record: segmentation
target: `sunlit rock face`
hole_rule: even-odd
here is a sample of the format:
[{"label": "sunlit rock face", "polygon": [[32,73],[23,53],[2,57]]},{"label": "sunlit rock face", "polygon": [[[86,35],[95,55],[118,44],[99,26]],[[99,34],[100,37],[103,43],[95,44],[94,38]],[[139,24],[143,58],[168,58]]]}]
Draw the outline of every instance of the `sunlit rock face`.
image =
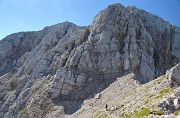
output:
[{"label": "sunlit rock face", "polygon": [[[120,4],[113,4],[98,13],[94,18],[89,27],[81,27],[69,22],[62,23],[47,27],[42,30],[35,32],[22,32],[10,35],[0,41],[0,107],[0,117],[22,117],[20,112],[27,107],[30,109],[31,113],[38,116],[35,111],[31,111],[36,100],[37,99],[33,98],[37,96],[43,100],[37,105],[47,103],[47,109],[36,108],[42,116],[54,105],[51,100],[68,98],[75,99],[84,99],[93,89],[90,88],[83,91],[84,95],[74,94],[74,91],[82,90],[90,85],[95,81],[109,81],[130,72],[135,74],[137,80],[143,83],[150,81],[163,74],[165,74],[166,70],[178,63],[180,58],[180,28],[177,27],[165,21],[157,16],[131,6],[126,8]],[[44,88],[40,93],[36,93],[40,88]],[[44,92],[44,98],[41,96]]]}]

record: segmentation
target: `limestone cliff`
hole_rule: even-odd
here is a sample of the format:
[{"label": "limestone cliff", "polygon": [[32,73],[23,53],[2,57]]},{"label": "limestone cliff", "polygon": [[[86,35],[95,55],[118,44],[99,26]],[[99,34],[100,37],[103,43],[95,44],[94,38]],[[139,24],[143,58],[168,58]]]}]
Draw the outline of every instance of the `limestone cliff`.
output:
[{"label": "limestone cliff", "polygon": [[129,73],[134,73],[132,78],[142,83],[146,83],[166,73],[166,71],[180,62],[180,28],[173,25],[157,16],[131,6],[126,8],[120,4],[113,4],[98,13],[93,20],[89,27],[81,27],[69,22],[62,23],[47,27],[42,30],[35,32],[22,32],[10,35],[0,41],[0,117],[11,118],[17,117],[21,118],[26,117],[51,117],[55,106],[62,106],[64,110],[59,111],[62,116],[58,117],[66,117],[65,114],[73,114],[80,108],[84,100],[91,98],[97,93],[102,91],[106,88],[119,77],[123,76]]}]

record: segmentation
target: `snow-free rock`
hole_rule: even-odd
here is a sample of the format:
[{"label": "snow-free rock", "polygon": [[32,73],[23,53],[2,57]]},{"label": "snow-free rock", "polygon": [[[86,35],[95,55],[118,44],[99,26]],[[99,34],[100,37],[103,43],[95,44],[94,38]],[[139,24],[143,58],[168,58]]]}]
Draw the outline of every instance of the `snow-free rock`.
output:
[{"label": "snow-free rock", "polygon": [[[169,85],[174,80],[179,84],[179,64],[176,66],[175,65],[180,62],[180,28],[173,25],[157,16],[131,6],[126,8],[120,4],[113,4],[98,13],[94,18],[92,22],[89,26],[81,27],[69,22],[65,22],[46,27],[42,30],[34,32],[22,32],[9,35],[0,41],[0,118],[30,117],[46,117],[53,116],[57,113],[73,114],[79,109],[86,99],[93,99],[95,95],[96,95],[105,89],[119,77],[124,77],[127,73],[132,73],[133,77],[129,76],[125,79],[132,78],[137,80],[132,80],[132,84],[125,83],[129,81],[119,82],[125,84],[125,90],[129,91],[130,88],[134,89],[135,85],[142,83],[146,83],[153,80],[157,77],[166,73],[169,69],[166,84],[161,86]],[[179,98],[174,98],[173,101],[175,108],[179,108]],[[99,99],[103,99],[103,94],[97,99],[95,99],[91,106],[93,106]],[[156,92],[158,87],[156,86],[151,88]],[[63,111],[61,106],[65,107]],[[169,70],[174,65],[175,67]],[[65,115],[60,116],[65,117]]]}]

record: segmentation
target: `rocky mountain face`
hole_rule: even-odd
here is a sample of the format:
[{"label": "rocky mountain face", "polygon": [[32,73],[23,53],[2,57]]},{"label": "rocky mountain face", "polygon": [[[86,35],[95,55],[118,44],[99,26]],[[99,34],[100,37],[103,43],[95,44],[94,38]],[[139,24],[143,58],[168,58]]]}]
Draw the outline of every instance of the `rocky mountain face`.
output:
[{"label": "rocky mountain face", "polygon": [[[163,114],[170,114],[175,112],[179,109],[180,99],[179,91],[180,75],[179,76],[180,69],[178,64],[180,61],[180,28],[165,21],[159,17],[137,8],[130,6],[126,8],[120,4],[113,4],[98,13],[93,20],[90,26],[85,27],[81,27],[69,22],[62,23],[47,27],[42,30],[35,32],[22,32],[10,35],[0,41],[0,117],[5,118],[22,118],[67,117],[84,117],[82,116],[92,117],[95,112],[108,102],[113,103],[115,98],[122,98],[121,93],[125,96],[129,92],[138,89],[133,95],[136,96],[144,92],[150,97],[151,93],[156,93],[160,92],[164,90],[169,90],[168,93],[175,94],[173,98],[169,98],[173,101],[173,105],[163,99],[160,105],[160,100],[151,110],[159,110]],[[122,105],[126,106],[118,112],[112,109],[114,117],[119,114],[128,116],[145,103],[140,103],[139,99],[135,99],[137,104],[129,111],[129,106],[134,106],[133,100],[128,104],[127,102],[132,96],[127,99],[124,99]],[[153,94],[152,100],[141,96],[142,101],[149,100],[147,107],[152,106],[153,98],[158,97]],[[120,81],[120,85],[116,87],[117,92],[112,95],[111,84],[116,84]],[[94,97],[100,99],[103,94],[107,96],[111,95],[108,99],[104,97],[99,103]],[[154,80],[154,79],[166,73],[163,79]],[[166,104],[175,106],[169,107],[165,109]],[[165,94],[157,99],[161,100]],[[104,111],[97,115],[103,115]],[[169,69],[174,66],[174,68],[166,72]],[[142,88],[149,86],[149,89]],[[150,117],[155,117],[155,114]],[[94,103],[96,107],[93,108]],[[153,88],[150,90],[151,85]]]}]

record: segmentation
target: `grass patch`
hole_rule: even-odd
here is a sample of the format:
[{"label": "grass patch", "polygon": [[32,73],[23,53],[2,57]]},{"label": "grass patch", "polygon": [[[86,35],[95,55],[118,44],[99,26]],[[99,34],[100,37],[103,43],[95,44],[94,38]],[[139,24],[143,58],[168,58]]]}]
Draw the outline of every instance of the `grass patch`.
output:
[{"label": "grass patch", "polygon": [[149,99],[153,97],[153,95],[151,95],[150,94]]},{"label": "grass patch", "polygon": [[105,111],[99,111],[91,118],[110,118],[107,116],[109,115],[105,113]]},{"label": "grass patch", "polygon": [[148,105],[151,100],[153,96],[154,95],[150,95],[146,100],[144,104],[144,105]]},{"label": "grass patch", "polygon": [[158,115],[162,115],[164,114],[160,111],[155,111],[155,114]]},{"label": "grass patch", "polygon": [[118,106],[121,108],[124,107],[123,103],[122,105]]},{"label": "grass patch", "polygon": [[160,76],[160,79],[164,79],[166,76],[167,75],[164,75]]},{"label": "grass patch", "polygon": [[156,99],[161,98],[165,95],[171,92],[173,90],[169,88],[168,88],[166,89],[165,89],[159,92],[159,95],[155,97]]},{"label": "grass patch", "polygon": [[140,109],[142,110],[138,112],[135,112],[135,116],[137,116],[142,117],[140,116],[144,117],[142,116],[148,116],[150,114],[150,110],[147,108],[142,108],[144,109]]},{"label": "grass patch", "polygon": [[180,112],[180,110],[177,110],[174,112],[174,116],[178,116]]},{"label": "grass patch", "polygon": [[143,108],[139,111],[136,111],[132,114],[125,116],[123,117],[126,118],[141,118],[149,115],[150,113],[150,109],[148,108]]},{"label": "grass patch", "polygon": [[27,110],[25,109],[24,109],[19,112],[22,114],[28,114]]},{"label": "grass patch", "polygon": [[159,82],[163,80],[166,76],[167,75],[163,75],[159,77],[156,81],[157,82]]},{"label": "grass patch", "polygon": [[144,104],[147,105],[149,103],[149,99],[147,99]]}]

